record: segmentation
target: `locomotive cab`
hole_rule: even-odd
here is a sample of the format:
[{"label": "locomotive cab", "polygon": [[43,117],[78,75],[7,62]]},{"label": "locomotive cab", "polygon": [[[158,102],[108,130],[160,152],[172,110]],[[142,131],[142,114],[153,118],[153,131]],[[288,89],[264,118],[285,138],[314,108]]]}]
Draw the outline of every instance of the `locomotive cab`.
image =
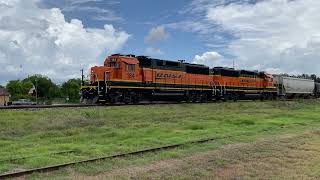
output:
[{"label": "locomotive cab", "polygon": [[135,58],[131,56],[123,56],[116,54],[117,55],[112,55],[107,58],[104,63],[104,66],[92,67],[91,70],[91,84],[96,82],[99,81],[103,81],[107,82],[110,81],[127,80],[132,79],[139,76],[139,61]]},{"label": "locomotive cab", "polygon": [[139,61],[132,55],[126,55],[126,56],[118,54],[114,54],[106,58],[103,66],[96,66],[91,68],[90,73],[90,86],[83,86],[81,89],[82,99],[86,100],[86,102],[81,101],[88,104],[95,103],[99,102],[102,104],[109,95],[112,86],[116,86],[123,81],[136,81],[141,79],[139,64]]},{"label": "locomotive cab", "polygon": [[112,55],[105,60],[104,65],[106,67],[108,67],[113,70],[110,73],[110,79],[121,80],[131,80],[136,78],[139,74],[139,61],[132,55],[128,55],[124,56],[116,54],[117,55]]}]

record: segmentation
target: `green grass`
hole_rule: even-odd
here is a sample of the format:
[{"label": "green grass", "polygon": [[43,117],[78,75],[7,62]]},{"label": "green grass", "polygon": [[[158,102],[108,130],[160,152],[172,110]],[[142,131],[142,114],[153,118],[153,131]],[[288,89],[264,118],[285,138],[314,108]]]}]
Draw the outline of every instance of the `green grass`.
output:
[{"label": "green grass", "polygon": [[[138,150],[153,147],[184,142],[211,137],[233,136],[233,138],[222,139],[215,144],[210,144],[200,147],[183,148],[160,154],[157,158],[177,157],[185,151],[191,152],[218,147],[222,145],[237,142],[250,142],[262,137],[269,137],[292,132],[302,132],[307,129],[311,129],[320,125],[320,103],[316,101],[292,101],[288,102],[246,102],[232,103],[198,104],[164,105],[91,108],[67,109],[52,109],[31,111],[25,110],[0,110],[0,173],[20,169],[27,169],[96,157]],[[74,150],[76,152],[56,155],[54,152]],[[33,156],[15,161],[1,161],[6,159]],[[155,158],[151,156],[138,161],[138,163],[147,162]],[[87,172],[86,166],[79,166],[79,171]],[[106,166],[113,166],[109,162]],[[99,169],[90,171],[95,173]]]}]

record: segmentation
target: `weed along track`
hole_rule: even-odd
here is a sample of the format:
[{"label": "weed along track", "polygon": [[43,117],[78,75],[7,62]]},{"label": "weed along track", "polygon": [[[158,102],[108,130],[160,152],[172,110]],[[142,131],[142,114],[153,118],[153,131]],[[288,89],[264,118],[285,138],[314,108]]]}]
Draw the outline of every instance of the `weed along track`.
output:
[{"label": "weed along track", "polygon": [[[126,153],[122,153],[114,155],[101,157],[90,159],[85,160],[66,163],[43,167],[26,170],[20,171],[19,172],[5,173],[0,175],[0,179],[9,178],[19,177],[27,175],[34,173],[42,173],[55,171],[60,169],[63,168],[71,166],[80,164],[96,162],[101,160],[105,160],[117,158],[123,158],[123,157],[139,155],[147,153],[155,152],[177,148],[192,144],[199,144],[217,140],[222,139],[226,139],[234,137],[232,136],[227,136],[223,137],[217,137],[205,139],[195,140],[197,141],[191,141],[184,143],[168,145],[154,148],[149,148],[141,150]],[[236,136],[239,136],[244,135],[248,135],[248,133],[243,133]]]}]

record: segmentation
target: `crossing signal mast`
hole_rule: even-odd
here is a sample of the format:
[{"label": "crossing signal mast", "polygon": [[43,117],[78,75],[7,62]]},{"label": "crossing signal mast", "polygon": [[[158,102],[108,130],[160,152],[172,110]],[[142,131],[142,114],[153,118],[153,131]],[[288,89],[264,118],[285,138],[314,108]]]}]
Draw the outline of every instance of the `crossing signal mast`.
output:
[{"label": "crossing signal mast", "polygon": [[83,87],[84,83],[84,70],[83,69],[79,70],[81,71],[81,84]]}]

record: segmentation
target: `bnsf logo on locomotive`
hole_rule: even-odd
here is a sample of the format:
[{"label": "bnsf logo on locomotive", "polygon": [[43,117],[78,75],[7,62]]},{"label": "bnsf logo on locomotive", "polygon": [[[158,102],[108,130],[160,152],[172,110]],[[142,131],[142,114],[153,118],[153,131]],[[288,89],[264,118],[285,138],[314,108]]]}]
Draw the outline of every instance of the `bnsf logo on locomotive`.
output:
[{"label": "bnsf logo on locomotive", "polygon": [[243,84],[251,83],[255,83],[256,81],[255,80],[243,79],[239,82]]},{"label": "bnsf logo on locomotive", "polygon": [[163,73],[156,73],[156,79],[173,79],[180,78],[183,77],[179,74],[175,74]]}]

